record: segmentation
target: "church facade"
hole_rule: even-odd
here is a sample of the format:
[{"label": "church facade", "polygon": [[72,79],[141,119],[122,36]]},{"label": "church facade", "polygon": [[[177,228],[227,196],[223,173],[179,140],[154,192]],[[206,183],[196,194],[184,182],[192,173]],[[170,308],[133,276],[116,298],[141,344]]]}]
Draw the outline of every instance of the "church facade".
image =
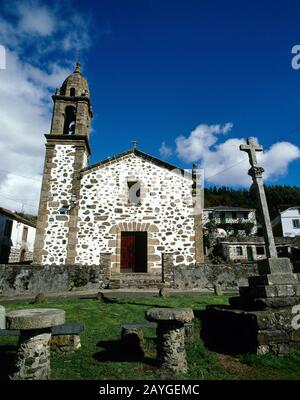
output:
[{"label": "church facade", "polygon": [[54,105],[50,135],[46,135],[46,151],[33,263],[43,265],[101,265],[101,254],[107,253],[111,254],[111,273],[155,273],[161,270],[163,253],[173,253],[175,264],[191,265],[197,262],[203,262],[203,248],[201,214],[199,210],[200,189],[198,172],[194,167],[191,172],[187,172],[138,150],[134,142],[131,149],[90,166],[88,162],[91,153],[89,144],[90,126],[93,115],[91,105],[89,87],[78,62],[74,73],[69,76],[53,96]]}]

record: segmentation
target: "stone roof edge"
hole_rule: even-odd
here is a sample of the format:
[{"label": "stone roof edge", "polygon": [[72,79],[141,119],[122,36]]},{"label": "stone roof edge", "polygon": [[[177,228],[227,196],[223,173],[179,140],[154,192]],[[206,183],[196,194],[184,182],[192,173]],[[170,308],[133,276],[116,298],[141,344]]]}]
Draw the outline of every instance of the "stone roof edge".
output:
[{"label": "stone roof edge", "polygon": [[36,226],[33,222],[26,219],[27,218],[22,217],[14,212],[10,210],[6,209],[2,207],[0,207],[0,215],[8,216],[9,217],[13,219],[23,223],[26,225],[28,225],[34,228],[36,228]]},{"label": "stone roof edge", "polygon": [[185,177],[192,179],[192,173],[168,163],[158,158],[154,157],[139,150],[135,149],[133,149],[120,153],[114,156],[110,157],[92,165],[85,168],[81,170],[81,173],[84,174],[111,163],[126,157],[133,154],[145,160],[170,171],[175,170],[180,171],[182,175],[185,175]]}]

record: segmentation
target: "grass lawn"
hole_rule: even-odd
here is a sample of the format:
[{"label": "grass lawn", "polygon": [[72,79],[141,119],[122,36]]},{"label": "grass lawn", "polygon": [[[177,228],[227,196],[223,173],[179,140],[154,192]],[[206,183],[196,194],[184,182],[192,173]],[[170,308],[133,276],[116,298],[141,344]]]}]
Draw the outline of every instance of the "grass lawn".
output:
[{"label": "grass lawn", "polygon": [[[50,300],[40,305],[33,305],[23,301],[5,304],[7,311],[18,309],[42,307],[53,308],[60,308],[66,310],[66,322],[80,322],[85,324],[85,330],[81,335],[82,348],[72,355],[62,355],[52,354],[52,379],[61,380],[81,380],[94,379],[98,380],[113,379],[120,380],[143,379],[159,379],[155,363],[156,350],[154,341],[155,335],[155,329],[145,329],[145,357],[141,360],[130,360],[124,354],[119,346],[120,330],[120,322],[144,322],[145,310],[155,306],[178,307],[190,307],[195,311],[204,309],[207,304],[226,304],[229,296],[225,295],[221,296],[210,295],[178,295],[167,298],[153,297],[130,297],[118,298],[114,303],[107,303],[94,299],[72,299]],[[209,352],[199,338],[200,323],[196,318],[194,340],[187,347],[187,355],[189,367],[189,374],[181,379],[197,380],[228,379],[232,380],[247,379],[253,380],[260,379],[300,379],[300,353],[283,357],[247,355],[235,357]],[[6,353],[2,350],[17,344],[17,338],[11,337],[0,337],[0,376],[2,380],[5,373],[5,359]]]}]

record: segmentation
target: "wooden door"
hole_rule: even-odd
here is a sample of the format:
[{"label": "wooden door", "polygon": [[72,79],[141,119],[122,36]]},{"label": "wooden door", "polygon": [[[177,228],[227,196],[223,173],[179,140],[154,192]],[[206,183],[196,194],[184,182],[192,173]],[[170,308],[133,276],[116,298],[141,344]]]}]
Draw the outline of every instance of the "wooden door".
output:
[{"label": "wooden door", "polygon": [[121,232],[121,255],[120,272],[147,272],[147,232]]},{"label": "wooden door", "polygon": [[253,252],[252,247],[247,247],[247,258],[248,262],[253,262]]},{"label": "wooden door", "polygon": [[121,272],[132,272],[134,271],[135,261],[135,238],[134,233],[128,232],[123,232],[121,236],[121,262],[120,266]]}]

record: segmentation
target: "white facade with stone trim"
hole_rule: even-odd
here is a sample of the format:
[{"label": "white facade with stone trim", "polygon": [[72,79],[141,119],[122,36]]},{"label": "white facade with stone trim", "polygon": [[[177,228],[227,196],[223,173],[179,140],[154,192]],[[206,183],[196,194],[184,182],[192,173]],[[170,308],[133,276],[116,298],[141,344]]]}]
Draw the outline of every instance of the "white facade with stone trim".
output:
[{"label": "white facade with stone trim", "polygon": [[[192,264],[195,260],[195,250],[194,223],[191,176],[181,176],[177,170],[171,171],[163,167],[155,165],[134,153],[125,156],[91,169],[83,173],[79,209],[79,226],[76,262],[82,264],[100,264],[100,253],[112,253],[113,266],[117,271],[120,260],[120,231],[148,231],[148,261],[148,271],[161,267],[161,252],[172,252],[176,254],[175,263],[181,263]],[[132,204],[128,202],[128,188],[127,181],[140,181],[141,187],[141,204]],[[137,225],[144,224],[143,228]]]}]

